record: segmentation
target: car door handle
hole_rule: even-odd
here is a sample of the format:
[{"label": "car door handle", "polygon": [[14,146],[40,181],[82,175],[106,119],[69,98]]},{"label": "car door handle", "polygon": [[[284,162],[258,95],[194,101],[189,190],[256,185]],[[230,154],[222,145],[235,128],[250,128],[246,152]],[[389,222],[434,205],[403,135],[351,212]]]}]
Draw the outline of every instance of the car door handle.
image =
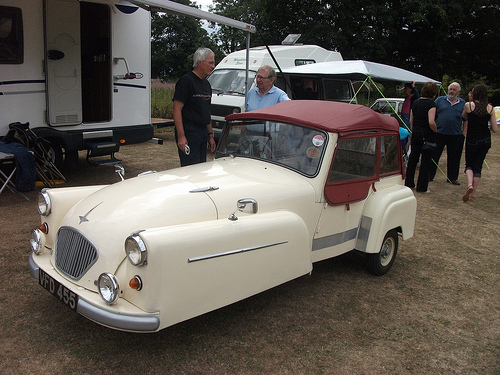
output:
[{"label": "car door handle", "polygon": [[220,188],[216,186],[209,186],[207,187],[199,188],[188,191],[191,193],[204,192],[217,190]]}]

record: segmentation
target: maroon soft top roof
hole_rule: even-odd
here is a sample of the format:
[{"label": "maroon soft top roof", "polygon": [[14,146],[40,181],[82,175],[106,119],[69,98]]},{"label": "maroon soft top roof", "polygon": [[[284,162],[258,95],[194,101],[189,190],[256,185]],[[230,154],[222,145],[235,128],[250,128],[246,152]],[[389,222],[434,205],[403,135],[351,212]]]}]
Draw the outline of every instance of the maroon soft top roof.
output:
[{"label": "maroon soft top roof", "polygon": [[380,114],[367,107],[361,105],[327,101],[313,100],[289,100],[258,110],[226,116],[226,120],[231,120],[250,119],[286,122],[324,130],[330,132],[347,133],[361,131],[370,131],[383,130],[398,131],[399,126],[397,120],[390,116]]}]

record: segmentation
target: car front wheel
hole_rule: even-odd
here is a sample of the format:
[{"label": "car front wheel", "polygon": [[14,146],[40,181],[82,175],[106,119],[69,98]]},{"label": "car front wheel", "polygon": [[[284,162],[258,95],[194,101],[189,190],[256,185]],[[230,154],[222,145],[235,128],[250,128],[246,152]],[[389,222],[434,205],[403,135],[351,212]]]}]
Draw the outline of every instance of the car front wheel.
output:
[{"label": "car front wheel", "polygon": [[375,275],[379,276],[383,275],[389,271],[392,266],[396,257],[397,252],[398,248],[398,232],[395,230],[391,230],[386,234],[382,243],[381,248],[379,253],[371,254],[367,254],[366,261],[366,265],[369,272]]}]

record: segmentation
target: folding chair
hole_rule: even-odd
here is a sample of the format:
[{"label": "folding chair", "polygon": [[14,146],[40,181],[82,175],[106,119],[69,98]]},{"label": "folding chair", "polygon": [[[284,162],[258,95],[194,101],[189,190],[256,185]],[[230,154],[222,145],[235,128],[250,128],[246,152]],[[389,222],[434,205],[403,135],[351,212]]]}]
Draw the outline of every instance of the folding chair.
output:
[{"label": "folding chair", "polygon": [[[3,153],[5,152],[0,152],[0,179],[2,183],[2,187],[0,189],[0,195],[6,187],[14,193],[15,186],[12,180],[16,170],[15,162],[15,158],[13,154]],[[3,164],[13,164],[13,170],[7,175],[1,168]]]},{"label": "folding chair", "polygon": [[[6,187],[13,193],[17,193],[18,192],[14,183],[13,178],[17,169],[15,161],[15,155],[8,153],[0,152],[0,181],[2,185],[0,189],[0,195]],[[5,173],[1,168],[3,164],[12,164],[12,171]],[[26,200],[30,201],[30,199],[22,192],[20,192]]]},{"label": "folding chair", "polygon": [[32,151],[35,157],[36,167],[36,173],[39,180],[47,187],[56,187],[58,181],[66,181],[66,179],[52,161],[49,154],[50,142],[45,139],[38,136],[29,128],[29,123],[22,124],[18,122],[9,124],[9,131],[6,138],[10,137],[12,139],[22,144],[27,148]]}]

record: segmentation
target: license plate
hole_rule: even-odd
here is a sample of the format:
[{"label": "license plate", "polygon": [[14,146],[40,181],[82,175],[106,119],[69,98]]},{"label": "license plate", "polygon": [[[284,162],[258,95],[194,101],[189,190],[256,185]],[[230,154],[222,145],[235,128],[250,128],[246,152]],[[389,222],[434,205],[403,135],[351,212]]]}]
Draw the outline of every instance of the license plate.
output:
[{"label": "license plate", "polygon": [[39,269],[39,284],[43,287],[62,302],[68,306],[75,311],[78,303],[78,296],[73,292],[63,285],[46,273],[41,269]]}]

